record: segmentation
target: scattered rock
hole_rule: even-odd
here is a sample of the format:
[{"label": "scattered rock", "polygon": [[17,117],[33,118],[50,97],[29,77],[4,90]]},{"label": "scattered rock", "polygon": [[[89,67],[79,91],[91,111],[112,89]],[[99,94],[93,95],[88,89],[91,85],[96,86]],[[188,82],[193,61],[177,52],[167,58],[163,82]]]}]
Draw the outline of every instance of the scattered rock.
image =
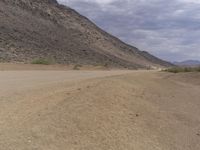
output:
[{"label": "scattered rock", "polygon": [[139,114],[136,114],[136,117],[139,117]]}]

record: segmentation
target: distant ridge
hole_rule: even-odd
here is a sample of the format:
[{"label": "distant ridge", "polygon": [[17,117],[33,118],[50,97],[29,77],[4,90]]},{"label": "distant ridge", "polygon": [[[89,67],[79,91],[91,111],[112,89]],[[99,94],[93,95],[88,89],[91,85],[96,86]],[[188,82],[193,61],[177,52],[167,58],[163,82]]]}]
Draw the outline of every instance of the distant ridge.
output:
[{"label": "distant ridge", "polygon": [[89,20],[72,9],[68,7],[58,4],[56,0],[0,0],[0,62],[24,62],[29,63],[34,59],[38,58],[53,59],[56,63],[67,64],[98,65],[103,65],[121,68],[129,68],[133,69],[155,67],[170,67],[172,64],[153,56],[146,52],[138,50],[136,47],[131,46],[102,30]]},{"label": "distant ridge", "polygon": [[200,66],[200,61],[196,60],[184,60],[186,61],[178,62],[174,62],[175,65],[182,66],[192,66],[190,67],[195,66]]}]

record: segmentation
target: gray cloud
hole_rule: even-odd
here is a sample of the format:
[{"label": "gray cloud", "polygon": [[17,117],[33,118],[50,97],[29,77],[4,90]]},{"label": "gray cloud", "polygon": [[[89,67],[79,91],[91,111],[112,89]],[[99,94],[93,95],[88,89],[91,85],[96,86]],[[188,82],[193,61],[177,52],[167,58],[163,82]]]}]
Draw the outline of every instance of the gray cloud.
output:
[{"label": "gray cloud", "polygon": [[60,3],[67,5],[75,9],[82,14],[89,18],[99,26],[110,33],[118,37],[122,40],[126,42],[139,48],[139,49],[148,51],[161,58],[171,61],[183,60],[188,59],[200,59],[200,0],[172,0],[168,1],[164,0],[59,0]]}]

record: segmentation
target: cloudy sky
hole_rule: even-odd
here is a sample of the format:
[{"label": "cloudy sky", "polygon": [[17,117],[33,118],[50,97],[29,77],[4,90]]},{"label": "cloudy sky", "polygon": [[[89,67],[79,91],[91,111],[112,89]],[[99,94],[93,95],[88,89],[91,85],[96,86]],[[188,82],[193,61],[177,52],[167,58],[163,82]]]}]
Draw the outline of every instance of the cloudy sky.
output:
[{"label": "cloudy sky", "polygon": [[124,41],[139,48],[139,49],[148,51],[157,56],[163,59],[171,61],[180,61],[188,59],[193,59],[200,60],[200,0],[57,0],[61,3],[73,8],[90,19],[103,29],[119,38]]}]

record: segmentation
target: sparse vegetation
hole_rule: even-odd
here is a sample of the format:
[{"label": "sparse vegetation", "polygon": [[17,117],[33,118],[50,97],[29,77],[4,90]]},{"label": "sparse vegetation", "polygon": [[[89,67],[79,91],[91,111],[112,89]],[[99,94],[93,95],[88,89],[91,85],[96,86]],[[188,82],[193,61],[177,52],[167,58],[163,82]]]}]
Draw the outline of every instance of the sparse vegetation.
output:
[{"label": "sparse vegetation", "polygon": [[108,63],[104,63],[103,65],[106,69],[107,68],[109,67]]},{"label": "sparse vegetation", "polygon": [[0,63],[4,62],[4,61],[1,57],[0,59]]},{"label": "sparse vegetation", "polygon": [[169,72],[175,73],[188,72],[200,72],[200,67],[172,67],[174,68],[169,68],[164,70],[164,71]]},{"label": "sparse vegetation", "polygon": [[77,65],[74,65],[73,70],[80,70],[80,66],[81,67],[83,66],[79,64],[75,64]]},{"label": "sparse vegetation", "polygon": [[37,64],[48,65],[52,64],[52,61],[47,59],[41,58],[37,58],[39,59],[35,59],[30,63],[33,64]]}]

